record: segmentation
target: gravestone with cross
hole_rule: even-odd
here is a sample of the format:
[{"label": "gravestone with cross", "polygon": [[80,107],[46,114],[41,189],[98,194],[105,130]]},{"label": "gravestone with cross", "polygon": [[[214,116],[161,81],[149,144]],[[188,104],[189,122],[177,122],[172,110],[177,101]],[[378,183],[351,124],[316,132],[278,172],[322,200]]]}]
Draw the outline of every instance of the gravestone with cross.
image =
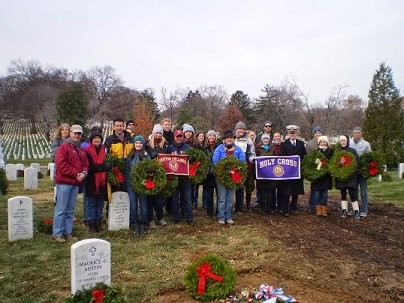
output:
[{"label": "gravestone with cross", "polygon": [[108,230],[112,230],[129,229],[129,224],[130,204],[129,197],[128,193],[120,191],[112,193],[112,197],[111,202],[109,205],[108,220]]},{"label": "gravestone with cross", "polygon": [[29,239],[33,238],[33,202],[30,197],[22,196],[17,196],[12,198],[8,199],[8,235],[9,241],[13,241],[21,239]]},{"label": "gravestone with cross", "polygon": [[111,246],[109,242],[104,240],[92,238],[93,239],[88,239],[77,242],[71,246],[71,293],[74,294],[78,291],[88,289],[99,283],[103,283],[109,286],[111,285]]}]

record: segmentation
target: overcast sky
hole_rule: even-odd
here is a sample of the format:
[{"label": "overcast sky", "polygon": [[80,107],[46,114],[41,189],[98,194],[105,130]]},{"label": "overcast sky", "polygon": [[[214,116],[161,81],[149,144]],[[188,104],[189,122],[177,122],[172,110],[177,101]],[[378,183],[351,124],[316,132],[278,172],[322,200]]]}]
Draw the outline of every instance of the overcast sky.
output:
[{"label": "overcast sky", "polygon": [[222,85],[229,95],[239,89],[253,97],[258,97],[265,84],[280,85],[288,77],[292,77],[313,103],[325,101],[337,86],[348,86],[344,93],[358,95],[366,100],[372,78],[381,61],[392,67],[396,87],[404,93],[404,1],[338,0],[302,1],[170,0],[163,1],[151,0],[104,1],[98,0],[26,0],[0,0],[0,75],[6,75],[10,61],[16,59],[37,61],[43,66],[63,67],[72,70],[86,70],[94,66],[111,65],[127,86],[136,89],[155,88],[157,98],[162,86],[171,91],[182,88],[194,89],[202,85]]}]

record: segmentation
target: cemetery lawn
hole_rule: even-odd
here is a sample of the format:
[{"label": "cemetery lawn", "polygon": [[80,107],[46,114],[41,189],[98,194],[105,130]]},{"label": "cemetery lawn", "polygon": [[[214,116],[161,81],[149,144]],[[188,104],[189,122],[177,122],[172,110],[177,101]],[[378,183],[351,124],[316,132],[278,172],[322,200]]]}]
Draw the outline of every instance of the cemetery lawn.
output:
[{"label": "cemetery lawn", "polygon": [[[404,180],[396,178],[397,172],[390,172],[394,182],[378,182],[375,178],[369,181],[370,216],[357,222],[354,218],[342,219],[338,210],[339,192],[333,190],[329,192],[330,217],[323,217],[307,214],[303,209],[307,206],[308,194],[298,199],[302,210],[298,215],[287,218],[279,215],[263,215],[259,211],[243,212],[234,216],[235,226],[220,226],[215,220],[205,218],[205,211],[199,208],[194,211],[195,227],[184,224],[175,225],[167,218],[169,225],[150,231],[145,238],[135,238],[129,230],[114,232],[103,231],[97,236],[112,243],[112,287],[121,287],[128,302],[196,302],[186,292],[182,283],[186,269],[192,261],[208,253],[214,253],[228,262],[237,272],[236,290],[246,289],[256,290],[262,282],[284,289],[285,293],[293,296],[302,303],[347,302],[404,302],[404,215]],[[46,176],[39,181],[40,190],[23,191],[23,179],[11,183],[8,195],[0,197],[0,302],[6,303],[17,302],[61,302],[70,294],[70,245],[56,243],[49,235],[39,232],[35,234],[34,239],[8,242],[7,227],[7,198],[19,195],[26,195],[34,199],[35,221],[51,218],[53,213],[53,194],[51,180]],[[80,240],[96,237],[81,227],[82,209],[82,198],[79,197],[76,215],[75,234]],[[310,185],[306,182],[306,193]]]}]

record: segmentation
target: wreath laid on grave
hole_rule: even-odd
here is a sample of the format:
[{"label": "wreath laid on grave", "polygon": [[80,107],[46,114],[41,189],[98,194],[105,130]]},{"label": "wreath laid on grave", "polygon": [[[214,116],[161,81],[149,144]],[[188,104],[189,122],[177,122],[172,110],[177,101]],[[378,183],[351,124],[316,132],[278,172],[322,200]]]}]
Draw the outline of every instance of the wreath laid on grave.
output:
[{"label": "wreath laid on grave", "polygon": [[70,295],[69,297],[65,299],[64,303],[120,303],[124,303],[125,301],[122,295],[121,288],[113,288],[106,285],[102,283],[97,283],[95,286],[87,290],[77,291],[74,295]]},{"label": "wreath laid on grave", "polygon": [[116,156],[111,154],[107,154],[105,159],[104,162],[112,164],[112,170],[106,172],[106,176],[107,182],[108,182],[114,187],[118,187],[125,182],[125,177],[124,173],[125,169],[125,164],[123,159],[120,159]]},{"label": "wreath laid on grave", "polygon": [[171,174],[166,174],[167,183],[161,194],[162,194],[163,197],[168,198],[172,197],[178,185],[178,176]]},{"label": "wreath laid on grave", "polygon": [[382,157],[379,153],[375,151],[370,151],[372,152],[367,152],[362,154],[360,158],[359,170],[363,177],[367,179],[383,173],[383,164],[384,162]]},{"label": "wreath laid on grave", "polygon": [[202,151],[194,148],[192,148],[187,150],[183,153],[190,156],[189,160],[190,164],[189,171],[189,178],[191,183],[198,184],[202,183],[206,178],[207,175],[209,171],[209,167],[210,163],[208,156]]},{"label": "wreath laid on grave", "polygon": [[214,170],[214,174],[217,179],[223,186],[227,188],[231,188],[242,187],[246,181],[247,175],[247,164],[245,164],[240,161],[235,157],[230,155],[219,161],[215,166]]},{"label": "wreath laid on grave", "polygon": [[40,232],[46,234],[52,234],[52,232],[53,220],[50,218],[47,218],[43,219],[39,219],[37,222],[37,229],[36,227],[37,232]]},{"label": "wreath laid on grave", "polygon": [[166,173],[161,163],[155,160],[147,159],[138,162],[131,170],[131,174],[132,186],[136,192],[142,195],[155,195],[161,192],[166,186],[167,182]]},{"label": "wreath laid on grave", "polygon": [[329,170],[331,174],[335,178],[340,181],[346,181],[350,179],[353,174],[357,171],[357,163],[356,158],[354,154],[345,150],[339,150],[341,151],[336,151],[329,161]]},{"label": "wreath laid on grave", "polygon": [[234,269],[220,258],[213,255],[207,255],[202,257],[190,265],[187,270],[184,279],[184,285],[188,293],[197,300],[204,301],[211,301],[221,299],[225,299],[234,290],[236,278],[236,273]]},{"label": "wreath laid on grave", "polygon": [[9,183],[6,176],[6,171],[2,168],[0,168],[0,190],[3,195],[6,195],[8,192]]},{"label": "wreath laid on grave", "polygon": [[314,150],[314,151],[304,157],[301,164],[302,171],[303,177],[312,182],[313,182],[319,179],[325,175],[328,171],[328,166],[329,162],[322,152],[318,150]]}]

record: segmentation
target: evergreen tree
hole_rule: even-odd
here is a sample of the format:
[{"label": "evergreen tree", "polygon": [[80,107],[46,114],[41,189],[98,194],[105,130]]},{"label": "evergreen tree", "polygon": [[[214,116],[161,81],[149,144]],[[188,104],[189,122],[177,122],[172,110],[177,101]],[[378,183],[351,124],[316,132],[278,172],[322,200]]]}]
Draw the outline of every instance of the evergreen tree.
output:
[{"label": "evergreen tree", "polygon": [[78,124],[84,127],[85,123],[87,119],[88,107],[88,99],[81,85],[77,83],[73,83],[59,94],[57,97],[56,105],[57,115],[57,122],[59,125],[63,123],[74,124]]},{"label": "evergreen tree", "polygon": [[250,97],[242,91],[238,90],[231,96],[230,100],[230,104],[237,106],[240,111],[249,123],[252,123],[254,119],[254,115],[253,111]]},{"label": "evergreen tree", "polygon": [[146,89],[141,92],[141,96],[142,100],[149,104],[148,107],[150,107],[152,111],[152,116],[153,122],[155,122],[160,118],[160,114],[157,102],[156,101],[153,90],[149,89]]},{"label": "evergreen tree", "polygon": [[399,95],[399,91],[394,84],[392,71],[390,67],[385,65],[385,63],[381,63],[378,69],[374,75],[368,97],[369,97],[368,106],[365,111],[365,117],[363,127],[363,133],[366,140],[370,142],[373,150],[378,150],[384,155],[387,165],[392,168],[396,166],[398,162],[402,162],[404,158],[403,146],[404,142],[404,133],[401,129],[404,123],[403,112],[401,108],[401,100]]}]

